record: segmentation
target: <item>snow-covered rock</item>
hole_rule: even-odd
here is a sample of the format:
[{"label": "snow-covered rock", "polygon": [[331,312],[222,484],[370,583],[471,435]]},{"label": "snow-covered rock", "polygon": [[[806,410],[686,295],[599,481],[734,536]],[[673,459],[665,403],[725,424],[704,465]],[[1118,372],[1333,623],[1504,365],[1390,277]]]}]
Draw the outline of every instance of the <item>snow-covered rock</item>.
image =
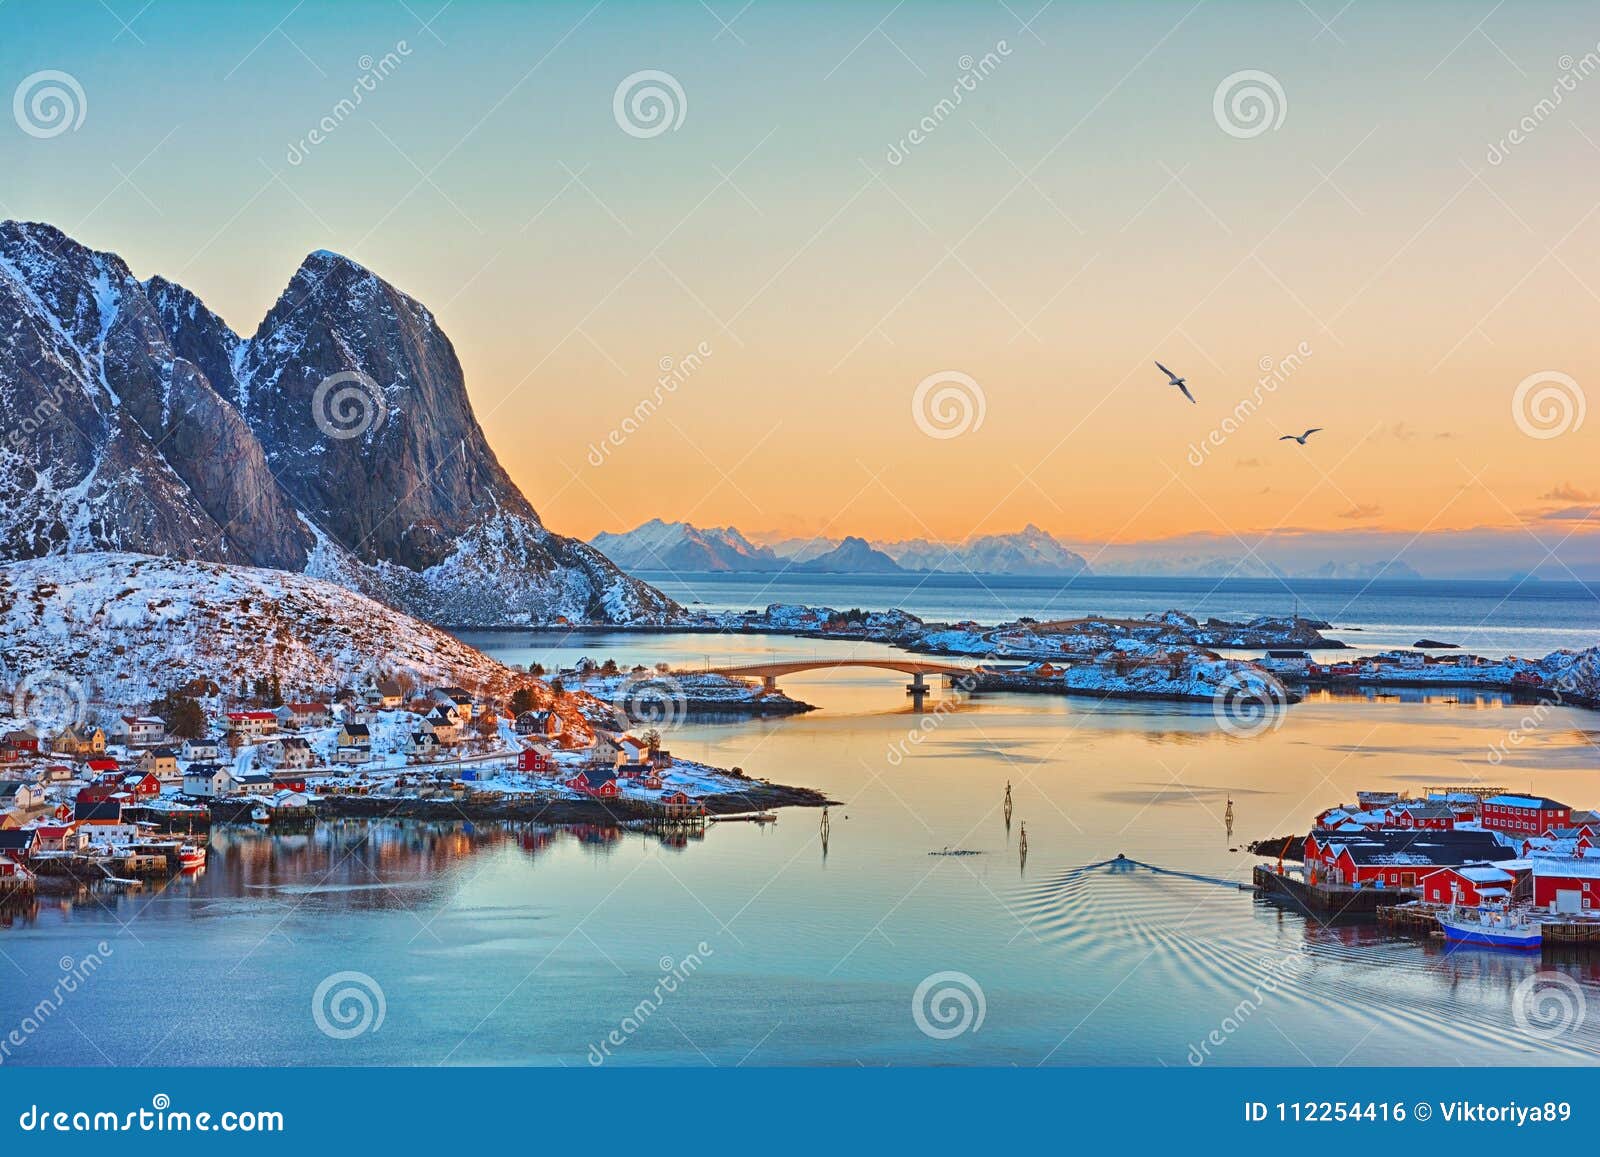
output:
[{"label": "snow-covered rock", "polygon": [[115,254],[93,252],[48,225],[0,222],[0,561],[96,550],[128,551],[313,573],[437,622],[461,626],[493,626],[564,621],[660,622],[678,610],[672,599],[626,575],[594,548],[550,532],[499,463],[476,420],[453,347],[427,309],[360,265],[324,251],[309,255],[253,336],[245,342],[188,290],[158,277],[141,283]]}]

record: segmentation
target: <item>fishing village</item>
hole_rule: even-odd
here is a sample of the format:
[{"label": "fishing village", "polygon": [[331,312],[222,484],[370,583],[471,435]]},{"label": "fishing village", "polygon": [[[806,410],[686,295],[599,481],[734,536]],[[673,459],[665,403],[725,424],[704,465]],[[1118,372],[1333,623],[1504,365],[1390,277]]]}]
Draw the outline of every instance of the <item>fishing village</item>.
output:
[{"label": "fishing village", "polygon": [[[117,714],[109,727],[76,718],[51,729],[18,724],[0,732],[0,905],[31,902],[35,896],[140,891],[152,882],[205,871],[213,824],[252,826],[277,835],[305,831],[331,819],[404,819],[528,823],[651,832],[672,846],[703,835],[708,822],[773,823],[778,805],[825,805],[821,794],[750,779],[740,768],[720,769],[673,757],[655,727],[632,731],[628,713],[585,692],[565,693],[558,681],[542,705],[522,691],[504,705],[458,687],[419,688],[389,681],[317,700],[286,702],[268,680],[224,699],[163,698],[162,714]],[[607,662],[566,673],[571,678],[609,678],[616,666]]]},{"label": "fishing village", "polygon": [[1251,852],[1275,857],[1254,867],[1252,881],[1258,895],[1293,906],[1324,923],[1371,920],[1396,934],[1441,938],[1455,945],[1526,951],[1600,947],[1600,814],[1543,796],[1510,792],[1501,787],[1475,786],[1438,789],[1417,797],[1394,791],[1360,791],[1354,803],[1323,809],[1306,835],[1261,841],[1250,846]]}]

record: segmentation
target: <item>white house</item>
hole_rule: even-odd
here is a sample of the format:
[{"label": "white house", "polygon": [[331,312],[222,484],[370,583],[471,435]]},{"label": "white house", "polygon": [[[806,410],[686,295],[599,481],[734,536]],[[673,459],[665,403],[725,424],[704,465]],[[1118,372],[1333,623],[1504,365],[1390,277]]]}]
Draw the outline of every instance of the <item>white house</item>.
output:
[{"label": "white house", "polygon": [[266,764],[279,770],[303,770],[314,765],[314,753],[308,740],[298,736],[285,736],[262,745],[257,749]]},{"label": "white house", "polygon": [[35,784],[15,781],[0,782],[0,811],[13,809],[25,812],[43,806],[45,799],[43,789]]},{"label": "white house", "polygon": [[128,747],[142,747],[159,745],[164,739],[166,730],[164,721],[160,717],[148,716],[121,716],[115,731],[117,741]]},{"label": "white house", "polygon": [[1258,661],[1258,665],[1279,676],[1302,677],[1307,674],[1312,659],[1305,650],[1286,650],[1272,649],[1267,651],[1263,659]]},{"label": "white house", "polygon": [[228,712],[225,717],[225,724],[228,730],[238,733],[246,737],[259,737],[277,733],[279,720],[275,712],[268,710],[244,710]]},{"label": "white house", "polygon": [[408,733],[403,742],[402,749],[407,756],[416,759],[427,759],[436,758],[439,753],[440,745],[436,734],[431,729],[424,728]]},{"label": "white house", "polygon": [[188,766],[183,775],[183,790],[186,795],[202,798],[217,798],[231,792],[232,778],[230,771],[217,763],[196,763]]},{"label": "white house", "polygon": [[199,737],[184,740],[181,746],[181,756],[185,763],[201,762],[199,763],[218,762],[220,758],[219,745],[215,737]]},{"label": "white house", "polygon": [[330,723],[332,716],[330,704],[318,702],[296,702],[286,704],[276,709],[275,713],[281,725],[294,729],[325,726]]},{"label": "white house", "polygon": [[275,793],[276,788],[272,775],[264,772],[230,773],[231,786],[228,794],[242,794],[270,796]]}]

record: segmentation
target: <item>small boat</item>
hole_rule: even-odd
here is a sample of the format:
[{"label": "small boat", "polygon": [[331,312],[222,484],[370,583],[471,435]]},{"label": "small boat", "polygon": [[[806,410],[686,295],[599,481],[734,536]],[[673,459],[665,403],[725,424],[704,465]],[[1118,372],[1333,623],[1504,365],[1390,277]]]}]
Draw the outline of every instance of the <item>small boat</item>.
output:
[{"label": "small boat", "polygon": [[204,865],[206,856],[204,849],[187,843],[180,846],[178,853],[178,858],[181,868],[187,869]]},{"label": "small boat", "polygon": [[270,821],[271,814],[265,806],[257,805],[251,809],[250,816],[253,821],[259,823],[266,823]]},{"label": "small boat", "polygon": [[1472,945],[1522,950],[1539,950],[1542,945],[1542,932],[1539,924],[1526,922],[1517,914],[1498,909],[1453,909],[1436,916],[1447,940]]}]

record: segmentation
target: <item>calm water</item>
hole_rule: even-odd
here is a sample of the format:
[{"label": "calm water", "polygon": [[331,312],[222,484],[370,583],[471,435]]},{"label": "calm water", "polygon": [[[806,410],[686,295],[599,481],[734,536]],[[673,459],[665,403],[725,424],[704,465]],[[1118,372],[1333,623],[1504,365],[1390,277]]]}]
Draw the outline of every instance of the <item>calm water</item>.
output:
[{"label": "calm water", "polygon": [[[1009,696],[957,700],[926,732],[906,709],[900,676],[862,671],[793,677],[785,686],[824,710],[783,721],[684,726],[668,737],[673,750],[785,782],[820,786],[841,800],[824,850],[815,811],[786,811],[772,828],[722,823],[681,847],[618,831],[347,823],[279,839],[244,831],[220,833],[207,871],[156,892],[70,908],[46,903],[0,930],[0,1026],[18,1025],[55,983],[62,958],[81,960],[102,939],[113,949],[101,969],[9,1055],[8,1063],[588,1064],[592,1048],[616,1029],[615,1064],[1193,1064],[1229,1064],[1562,1063],[1591,1061],[1600,1042],[1600,964],[1559,965],[1586,996],[1587,1020],[1546,1040],[1518,1028],[1512,994],[1542,961],[1382,937],[1372,928],[1320,929],[1237,888],[1254,861],[1237,849],[1253,838],[1304,828],[1311,811],[1365,789],[1492,781],[1594,804],[1596,715],[1557,711],[1520,747],[1516,766],[1490,767],[1484,754],[1522,714],[1493,700],[1307,701],[1280,728],[1251,741],[1219,734],[1206,708]],[[312,1003],[319,984],[340,972],[366,973],[383,991],[384,1017],[378,1030],[339,1040],[319,1030]],[[913,995],[928,976],[962,972],[983,994],[982,1026],[947,1040],[925,1035],[913,1014]],[[691,636],[585,638],[589,653],[691,659],[705,642]],[[1031,847],[1024,867],[999,809],[1008,780]],[[548,640],[491,638],[512,662],[555,653]],[[731,639],[718,645],[810,653],[811,642]],[[1164,870],[1096,868],[1119,853]],[[664,969],[685,976],[648,1011]],[[1231,796],[1237,823],[1230,836],[1222,815]],[[978,855],[931,856],[948,847]]]},{"label": "calm water", "polygon": [[698,603],[713,609],[747,610],[778,602],[823,604],[841,608],[902,609],[931,620],[998,622],[1022,616],[1064,618],[1084,614],[1137,615],[1177,608],[1202,618],[1299,613],[1335,624],[1334,636],[1364,650],[1410,645],[1424,636],[1452,643],[1485,655],[1542,655],[1564,646],[1591,646],[1600,641],[1600,590],[1580,582],[1394,581],[1161,578],[1095,576],[1066,580],[940,574],[860,576],[706,574],[694,576],[642,571],[640,575],[686,605]]}]

